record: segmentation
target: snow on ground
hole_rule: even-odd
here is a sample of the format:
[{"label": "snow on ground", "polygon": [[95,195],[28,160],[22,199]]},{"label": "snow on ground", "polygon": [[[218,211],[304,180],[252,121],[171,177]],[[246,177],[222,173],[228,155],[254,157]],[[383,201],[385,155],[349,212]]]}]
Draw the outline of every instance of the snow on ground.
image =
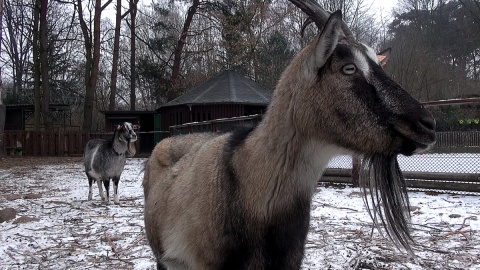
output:
[{"label": "snow on ground", "polygon": [[[94,200],[87,201],[88,183],[80,160],[52,165],[25,164],[19,157],[17,166],[0,170],[0,209],[11,207],[18,211],[16,219],[0,223],[0,260],[2,269],[154,269],[154,259],[144,237],[143,222],[143,197],[141,184],[145,159],[129,159],[121,179],[119,189],[120,205],[106,205],[100,202],[97,189],[94,190]],[[346,187],[319,187],[312,204],[310,231],[307,242],[303,269],[480,269],[480,220],[480,196],[438,194],[419,192],[410,192],[412,210],[413,236],[417,243],[414,256],[399,252],[389,241],[381,237],[377,231],[372,229],[372,222],[365,210],[359,189]]]}]

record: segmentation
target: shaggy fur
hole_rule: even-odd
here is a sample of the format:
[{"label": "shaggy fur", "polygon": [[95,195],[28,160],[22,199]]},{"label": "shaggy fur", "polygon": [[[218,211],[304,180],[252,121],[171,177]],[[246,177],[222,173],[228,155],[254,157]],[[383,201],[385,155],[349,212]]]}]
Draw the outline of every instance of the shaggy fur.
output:
[{"label": "shaggy fur", "polygon": [[[395,157],[398,153],[411,154],[428,148],[435,141],[434,122],[431,114],[386,75],[371,49],[343,35],[341,13],[337,12],[330,17],[322,31],[311,44],[298,53],[284,72],[277,86],[267,112],[257,128],[247,128],[224,134],[198,134],[175,137],[164,140],[156,146],[146,166],[143,183],[145,196],[145,228],[148,241],[157,259],[158,269],[300,269],[309,222],[310,205],[317,183],[330,159],[346,149],[372,157],[370,192],[374,194],[372,215],[380,212],[380,221],[395,243],[408,247],[410,243],[407,208],[408,202]],[[383,207],[383,212],[376,211],[377,206]]]}]

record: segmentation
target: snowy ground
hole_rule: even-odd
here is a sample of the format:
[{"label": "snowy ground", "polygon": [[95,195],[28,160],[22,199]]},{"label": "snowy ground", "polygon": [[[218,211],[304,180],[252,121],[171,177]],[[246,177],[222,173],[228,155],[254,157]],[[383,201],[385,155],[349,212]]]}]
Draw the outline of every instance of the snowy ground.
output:
[{"label": "snowy ground", "polygon": [[[0,269],[154,269],[153,257],[144,237],[143,222],[142,170],[145,159],[128,159],[120,184],[120,205],[106,205],[99,202],[98,190],[94,191],[94,201],[87,201],[88,185],[80,158],[56,162],[52,165],[37,164],[34,159],[10,158],[15,166],[0,166],[0,210],[11,207],[18,211],[15,219],[0,224]],[[313,199],[312,218],[303,269],[480,269],[480,220],[480,196],[429,194],[421,192],[411,192],[413,235],[418,244],[414,257],[397,251],[391,244],[372,229],[371,219],[365,211],[359,190],[355,188],[321,187]]]}]

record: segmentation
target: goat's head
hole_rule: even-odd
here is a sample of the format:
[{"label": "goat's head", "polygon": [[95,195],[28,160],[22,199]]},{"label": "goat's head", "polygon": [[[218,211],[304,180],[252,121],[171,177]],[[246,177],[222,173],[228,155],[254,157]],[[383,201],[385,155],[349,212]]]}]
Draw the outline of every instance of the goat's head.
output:
[{"label": "goat's head", "polygon": [[[424,151],[435,143],[435,120],[428,111],[385,73],[377,56],[371,48],[355,40],[342,18],[340,10],[330,15],[313,0],[290,0],[296,5],[306,12],[321,30],[312,43],[302,50],[287,69],[279,83],[279,89],[298,89],[292,93],[279,91],[276,95],[290,95],[293,114],[293,122],[297,129],[314,138],[318,136],[320,140],[325,140],[364,155],[364,173],[361,179],[365,189],[365,199],[375,223],[380,220],[394,243],[410,250],[411,238],[408,231],[409,205],[404,180],[399,169],[396,157],[399,153],[409,155]],[[371,197],[366,196],[369,190]]]},{"label": "goat's head", "polygon": [[134,142],[137,140],[137,136],[135,132],[132,124],[128,122],[125,122],[116,126],[116,130],[119,140],[123,141]]},{"label": "goat's head", "polygon": [[[341,13],[337,11],[330,16],[321,32],[310,45],[300,52],[286,71],[286,75],[288,79],[292,78],[291,73],[298,74],[296,83],[302,86],[294,88],[308,91],[301,94],[293,93],[292,102],[302,105],[302,110],[295,110],[294,117],[299,127],[313,136],[321,136],[325,140],[366,155],[376,154],[391,155],[400,153],[408,155],[428,149],[435,141],[435,122],[431,114],[424,107],[388,76],[382,68],[376,54],[370,47],[354,40],[351,34],[345,34]],[[299,75],[298,70],[304,71]],[[327,132],[317,132],[321,130]]]},{"label": "goat's head", "polygon": [[117,125],[115,129],[114,136],[114,140],[113,144],[114,146],[114,150],[119,154],[125,153],[131,157],[135,155],[136,151],[134,142],[137,140],[137,136],[135,132],[132,124],[128,122],[124,122],[124,123]]}]

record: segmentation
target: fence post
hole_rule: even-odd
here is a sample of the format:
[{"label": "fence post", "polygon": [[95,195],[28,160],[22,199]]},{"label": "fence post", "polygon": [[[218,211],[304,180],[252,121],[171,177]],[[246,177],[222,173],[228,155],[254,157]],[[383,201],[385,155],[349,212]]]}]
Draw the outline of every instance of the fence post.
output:
[{"label": "fence post", "polygon": [[359,185],[360,170],[361,158],[360,159],[359,155],[353,154],[352,157],[352,185],[356,187],[360,186]]}]

